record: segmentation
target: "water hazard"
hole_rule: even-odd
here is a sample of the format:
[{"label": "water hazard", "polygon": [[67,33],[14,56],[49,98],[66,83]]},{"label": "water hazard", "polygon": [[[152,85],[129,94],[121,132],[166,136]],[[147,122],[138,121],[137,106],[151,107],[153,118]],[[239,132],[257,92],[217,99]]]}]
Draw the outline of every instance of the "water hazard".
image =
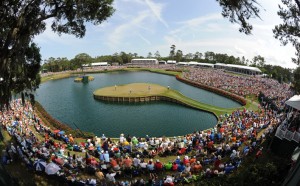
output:
[{"label": "water hazard", "polygon": [[99,136],[103,134],[112,137],[118,137],[120,133],[143,137],[147,134],[153,136],[175,136],[182,135],[193,132],[195,130],[201,130],[209,128],[215,125],[217,121],[213,114],[192,109],[183,106],[165,102],[157,102],[133,104],[112,104],[94,100],[93,95],[93,91],[99,88],[116,85],[141,82],[159,84],[163,86],[169,86],[174,89],[193,99],[209,104],[225,108],[240,107],[239,103],[213,93],[187,85],[178,81],[172,76],[165,75],[147,72],[113,72],[109,73],[92,74],[96,79],[86,84],[78,83],[74,83],[74,78],[70,78],[50,81],[42,84],[36,92],[36,98],[53,117],[75,128],[74,123],[82,130],[92,132]]}]

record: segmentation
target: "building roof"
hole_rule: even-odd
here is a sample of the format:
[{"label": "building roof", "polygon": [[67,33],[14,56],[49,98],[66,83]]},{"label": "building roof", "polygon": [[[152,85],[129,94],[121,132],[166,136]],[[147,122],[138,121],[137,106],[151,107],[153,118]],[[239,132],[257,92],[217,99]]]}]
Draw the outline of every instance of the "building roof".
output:
[{"label": "building roof", "polygon": [[138,59],[131,59],[134,60],[146,61],[149,60],[156,60],[158,59],[150,58],[142,58]]},{"label": "building roof", "polygon": [[167,63],[171,64],[175,64],[176,62],[176,60],[167,60]]},{"label": "building roof", "polygon": [[207,66],[214,67],[214,64],[208,63],[198,63],[198,65]]},{"label": "building roof", "polygon": [[96,63],[84,64],[81,66],[83,67],[95,66],[108,65],[108,62],[94,62]]},{"label": "building roof", "polygon": [[259,68],[255,67],[246,66],[242,65],[226,64],[222,63],[217,63],[214,65],[217,65],[227,67],[231,67],[236,68],[249,70],[258,72],[262,72],[261,71]]}]

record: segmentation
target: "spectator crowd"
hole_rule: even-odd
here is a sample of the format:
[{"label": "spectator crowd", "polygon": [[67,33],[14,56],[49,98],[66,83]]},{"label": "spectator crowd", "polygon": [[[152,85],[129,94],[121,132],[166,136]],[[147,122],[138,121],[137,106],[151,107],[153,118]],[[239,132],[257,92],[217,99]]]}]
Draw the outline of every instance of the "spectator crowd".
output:
[{"label": "spectator crowd", "polygon": [[[262,155],[263,149],[260,145],[265,138],[273,132],[278,125],[285,119],[286,115],[271,109],[265,104],[261,104],[258,111],[244,109],[221,115],[217,124],[214,128],[203,131],[197,131],[183,136],[167,137],[155,137],[149,136],[137,137],[122,133],[118,139],[112,139],[105,136],[83,139],[73,138],[71,134],[67,134],[63,131],[46,126],[38,116],[28,100],[23,103],[20,99],[15,99],[0,112],[0,124],[3,130],[7,131],[15,140],[2,151],[2,163],[7,164],[13,163],[17,160],[23,162],[29,171],[44,171],[49,177],[53,177],[73,185],[102,185],[111,183],[117,185],[173,185],[180,182],[188,183],[202,179],[208,179],[212,177],[225,176],[232,173],[243,163],[243,159],[250,154],[256,154],[256,159]],[[288,99],[292,94],[287,84],[280,84],[275,80],[258,77],[234,76],[218,70],[189,68],[189,71],[183,73],[184,78],[207,85],[226,90],[239,95],[259,95],[260,91],[266,96],[271,97],[279,107],[283,107],[284,100]],[[58,168],[52,174],[46,171],[48,164],[55,164]],[[36,165],[41,162],[45,162],[45,167],[41,169]],[[172,160],[165,162],[160,161],[169,157],[176,157]]]}]

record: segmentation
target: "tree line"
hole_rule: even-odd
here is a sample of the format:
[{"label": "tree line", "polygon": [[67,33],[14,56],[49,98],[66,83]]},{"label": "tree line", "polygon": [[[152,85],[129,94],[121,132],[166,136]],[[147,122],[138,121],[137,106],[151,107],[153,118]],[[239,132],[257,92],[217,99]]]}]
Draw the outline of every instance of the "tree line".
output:
[{"label": "tree line", "polygon": [[216,53],[209,51],[203,53],[199,52],[183,54],[182,50],[175,51],[175,45],[170,46],[170,52],[169,56],[162,57],[157,50],[153,55],[150,51],[145,57],[137,54],[138,53],[127,53],[125,52],[115,53],[111,55],[105,55],[93,57],[85,53],[81,53],[76,55],[73,59],[69,59],[65,57],[61,57],[55,58],[51,57],[44,61],[44,63],[41,68],[50,72],[56,72],[70,70],[75,70],[82,67],[83,64],[90,64],[96,62],[107,62],[112,65],[116,64],[121,65],[125,64],[130,63],[132,58],[154,58],[165,61],[170,60],[175,60],[178,62],[187,62],[194,61],[204,63],[212,63],[210,64],[220,63],[242,65],[257,67],[261,69],[263,73],[281,82],[293,82],[293,73],[292,69],[284,68],[280,66],[277,66],[266,64],[265,58],[260,55],[255,56],[250,60],[244,57],[237,57],[230,55],[220,53]]},{"label": "tree line", "polygon": [[[34,42],[34,37],[42,33],[46,30],[46,23],[51,24],[51,29],[58,34],[70,34],[75,36],[81,38],[85,35],[87,22],[97,25],[108,19],[114,13],[113,0],[104,0],[100,1],[94,0],[86,1],[59,1],[55,0],[41,1],[30,1],[2,0],[0,3],[0,20],[1,24],[0,35],[0,108],[5,104],[8,105],[13,93],[17,93],[34,90],[39,86],[40,78],[38,74],[41,66],[41,58],[40,51]],[[273,2],[279,5],[278,15],[283,22],[273,28],[274,37],[279,40],[284,45],[289,43],[293,45],[296,51],[295,57],[291,60],[300,66],[300,44],[299,40],[300,20],[300,0],[281,0],[281,3]],[[264,8],[260,5],[260,0],[216,0],[222,9],[221,14],[232,23],[240,25],[239,31],[248,35],[252,33],[253,26],[249,20],[257,18],[261,19],[260,10]],[[227,59],[222,62],[229,63],[245,62],[242,59],[238,60],[233,57],[224,55],[215,55],[208,53],[192,55],[190,54],[183,55],[181,50],[175,51],[175,44],[172,51],[172,56],[180,61],[190,60],[191,58],[201,62],[206,59],[209,63],[222,57]],[[119,54],[115,54],[111,56],[99,56],[100,59],[104,58],[104,61],[113,61],[122,64],[129,63],[131,56],[137,56],[137,54],[126,55],[124,51]],[[74,68],[80,66],[80,58],[70,62],[64,58],[64,65],[51,65],[51,70],[55,71]],[[154,56],[159,56],[159,52],[155,52]],[[273,74],[276,75],[278,70],[274,70]],[[288,78],[288,76],[281,77],[280,79]],[[153,56],[150,52],[148,56]],[[295,71],[299,72],[299,68]]]}]

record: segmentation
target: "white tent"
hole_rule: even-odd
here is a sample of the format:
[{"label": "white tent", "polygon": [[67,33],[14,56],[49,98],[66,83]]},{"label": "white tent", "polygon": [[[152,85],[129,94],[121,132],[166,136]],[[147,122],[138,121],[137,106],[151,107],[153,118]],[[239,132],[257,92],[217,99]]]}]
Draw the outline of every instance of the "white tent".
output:
[{"label": "white tent", "polygon": [[300,110],[300,95],[296,95],[294,96],[284,103],[298,110]]}]

